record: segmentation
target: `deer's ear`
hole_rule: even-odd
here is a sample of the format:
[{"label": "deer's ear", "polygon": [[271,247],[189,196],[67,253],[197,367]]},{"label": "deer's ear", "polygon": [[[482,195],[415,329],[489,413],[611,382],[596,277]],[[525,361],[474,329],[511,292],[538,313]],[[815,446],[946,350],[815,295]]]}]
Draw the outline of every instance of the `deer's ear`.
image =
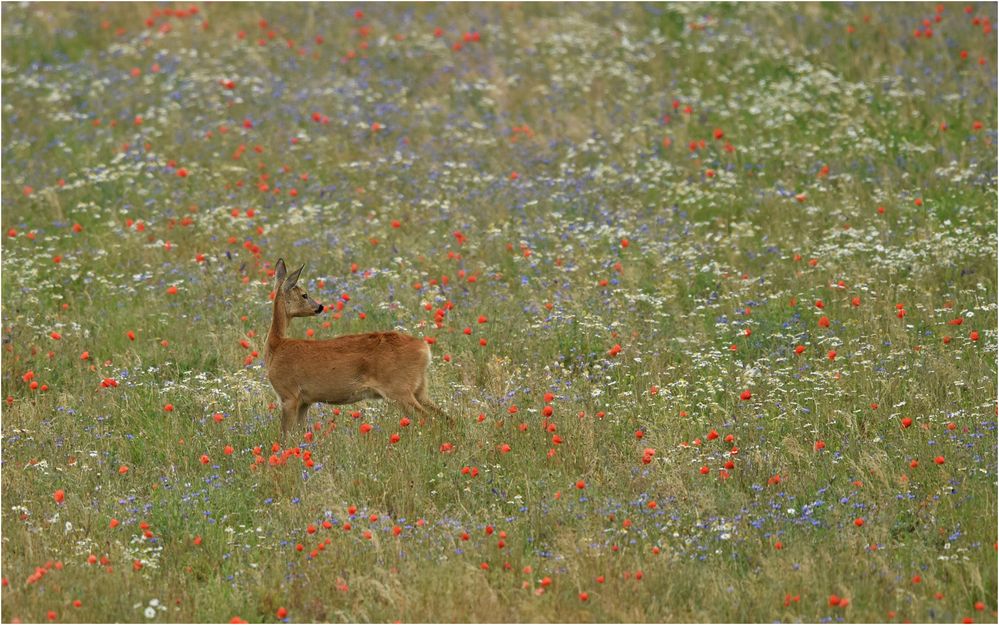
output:
[{"label": "deer's ear", "polygon": [[277,261],[275,268],[276,274],[275,276],[278,283],[280,283],[285,280],[287,274],[286,267],[285,263],[282,258]]},{"label": "deer's ear", "polygon": [[296,286],[298,280],[303,270],[305,265],[303,264],[300,268],[288,276],[285,281],[284,290],[289,291]]}]

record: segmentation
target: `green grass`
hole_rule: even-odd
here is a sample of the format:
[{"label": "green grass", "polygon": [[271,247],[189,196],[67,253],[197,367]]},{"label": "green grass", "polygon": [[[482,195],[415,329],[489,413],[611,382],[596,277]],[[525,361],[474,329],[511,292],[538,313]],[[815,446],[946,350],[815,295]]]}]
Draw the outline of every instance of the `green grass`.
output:
[{"label": "green grass", "polygon": [[[90,622],[276,620],[307,621],[921,622],[996,621],[997,569],[995,32],[995,6],[935,5],[584,4],[369,5],[268,4],[158,5],[3,4],[2,336],[2,620]],[[397,329],[434,340],[430,395],[455,419],[425,421],[382,402],[310,408],[313,434],[277,447],[280,415],[261,358],[270,315],[268,271],[279,257],[301,264],[309,294],[335,310],[290,325],[298,337]],[[928,18],[934,37],[912,36]]]}]

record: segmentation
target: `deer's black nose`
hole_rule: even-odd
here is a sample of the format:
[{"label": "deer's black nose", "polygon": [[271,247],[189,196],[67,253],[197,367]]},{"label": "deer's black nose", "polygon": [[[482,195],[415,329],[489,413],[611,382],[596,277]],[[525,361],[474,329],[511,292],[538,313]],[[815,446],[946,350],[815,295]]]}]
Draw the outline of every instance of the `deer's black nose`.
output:
[{"label": "deer's black nose", "polygon": [[323,312],[324,308],[325,307],[321,304],[319,304],[318,307],[315,312],[317,313],[315,314],[320,314]]}]

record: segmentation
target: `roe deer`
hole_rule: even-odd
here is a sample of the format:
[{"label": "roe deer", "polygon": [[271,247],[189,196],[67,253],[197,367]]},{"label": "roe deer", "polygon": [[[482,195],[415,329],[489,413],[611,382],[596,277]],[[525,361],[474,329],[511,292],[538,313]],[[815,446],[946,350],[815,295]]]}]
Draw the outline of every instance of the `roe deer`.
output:
[{"label": "roe deer", "polygon": [[393,400],[404,409],[409,409],[425,416],[432,412],[444,416],[443,411],[428,399],[426,374],[431,358],[430,347],[425,341],[399,332],[381,332],[341,336],[333,339],[312,341],[287,338],[285,334],[290,318],[316,316],[324,310],[323,305],[310,298],[297,283],[305,264],[288,276],[283,259],[278,259],[276,267],[276,286],[272,321],[267,338],[265,357],[268,378],[281,401],[283,439],[295,423],[300,429],[304,426],[309,406],[316,402],[343,404],[377,398]]}]

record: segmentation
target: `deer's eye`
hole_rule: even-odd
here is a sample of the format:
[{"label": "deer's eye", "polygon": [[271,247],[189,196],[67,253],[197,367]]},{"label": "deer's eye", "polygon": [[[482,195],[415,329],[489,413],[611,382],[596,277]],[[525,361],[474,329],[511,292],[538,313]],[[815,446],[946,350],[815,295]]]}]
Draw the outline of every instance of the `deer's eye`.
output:
[{"label": "deer's eye", "polygon": [[307,294],[302,294],[302,298],[308,299],[307,298]]}]

